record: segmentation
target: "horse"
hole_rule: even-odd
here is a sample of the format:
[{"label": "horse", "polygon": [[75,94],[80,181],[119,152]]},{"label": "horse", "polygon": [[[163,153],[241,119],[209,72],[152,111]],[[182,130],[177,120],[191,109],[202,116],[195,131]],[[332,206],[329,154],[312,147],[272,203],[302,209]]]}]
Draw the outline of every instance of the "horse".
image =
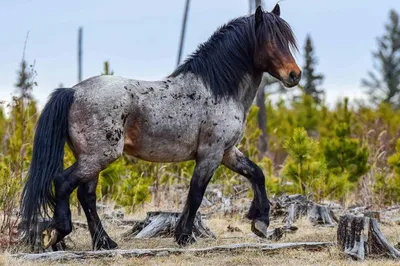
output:
[{"label": "horse", "polygon": [[[100,172],[124,153],[140,159],[152,162],[179,162],[192,160],[196,162],[185,206],[177,223],[174,235],[176,242],[182,246],[196,242],[192,232],[193,223],[207,186],[215,171],[220,164],[250,180],[254,195],[247,217],[252,221],[252,231],[265,238],[269,220],[270,204],[266,193],[265,180],[262,170],[236,147],[242,138],[247,116],[264,73],[268,73],[279,80],[287,87],[297,86],[301,77],[301,71],[296,63],[292,53],[297,47],[295,36],[289,24],[281,17],[278,3],[271,12],[265,12],[259,6],[254,14],[234,19],[221,27],[170,75],[160,81],[146,81],[106,75],[92,77],[79,83],[71,88],[55,89],[40,115],[35,133],[31,164],[21,198],[21,217],[25,224],[21,230],[22,235],[28,235],[37,226],[39,218],[52,219],[49,228],[51,237],[44,247],[56,249],[59,242],[72,231],[71,213],[69,203],[70,194],[77,188],[78,199],[86,216],[93,249],[113,249],[118,247],[103,228],[96,209],[96,188]],[[63,156],[66,143],[77,159],[74,164],[63,171]]]}]

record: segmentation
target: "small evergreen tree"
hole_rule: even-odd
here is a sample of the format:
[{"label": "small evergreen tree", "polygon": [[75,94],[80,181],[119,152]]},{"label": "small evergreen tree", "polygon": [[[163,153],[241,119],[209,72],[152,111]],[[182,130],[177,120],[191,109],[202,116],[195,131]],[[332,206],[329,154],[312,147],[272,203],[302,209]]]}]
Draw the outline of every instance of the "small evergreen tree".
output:
[{"label": "small evergreen tree", "polygon": [[354,183],[357,182],[360,177],[367,172],[369,168],[368,163],[369,152],[367,147],[361,143],[358,139],[351,138],[351,120],[352,122],[351,114],[348,109],[348,100],[346,97],[344,104],[341,118],[337,118],[338,122],[335,131],[335,136],[327,141],[324,146],[324,155],[326,159],[328,169],[333,173],[337,175],[342,175],[347,174],[349,181]]},{"label": "small evergreen tree", "polygon": [[396,145],[396,153],[389,157],[388,159],[388,163],[393,170],[395,170],[393,174],[383,179],[382,181],[384,188],[386,203],[391,203],[391,204],[400,202],[400,139],[398,139]]},{"label": "small evergreen tree", "polygon": [[285,141],[284,145],[289,154],[284,166],[283,173],[283,177],[292,180],[296,185],[295,189],[286,188],[286,192],[293,193],[299,193],[306,194],[311,193],[317,201],[328,198],[343,200],[352,184],[349,182],[347,173],[341,174],[342,173],[335,174],[329,169],[325,158],[320,151],[320,143],[313,139],[307,136],[307,132],[302,128],[296,128],[293,133],[293,135],[289,140]]},{"label": "small evergreen tree", "polygon": [[318,110],[318,105],[311,95],[305,94],[295,99],[292,104],[294,110],[296,110],[295,114],[295,119],[296,127],[304,127],[310,136],[316,136],[317,134],[316,130],[320,121],[319,116],[320,114]]},{"label": "small evergreen tree", "polygon": [[18,75],[18,79],[16,84],[14,85],[18,88],[20,95],[21,99],[31,99],[31,93],[33,86],[34,85],[32,81],[34,77],[34,72],[33,70],[29,70],[27,64],[25,60],[22,60],[20,69],[17,73]]},{"label": "small evergreen tree", "polygon": [[395,10],[391,10],[389,15],[390,19],[389,23],[385,25],[386,33],[381,37],[377,39],[378,44],[378,48],[376,52],[373,52],[374,63],[375,72],[371,71],[368,72],[368,78],[362,80],[362,86],[367,87],[367,92],[373,102],[376,104],[383,102],[391,103],[398,108],[400,107],[400,28],[399,15]]},{"label": "small evergreen tree", "polygon": [[[284,175],[294,181],[300,189],[299,193],[305,194],[310,186],[310,181],[316,176],[320,174],[312,166],[312,162],[317,151],[318,142],[313,139],[308,137],[306,131],[302,128],[295,128],[293,134],[293,136],[284,142],[284,148],[288,151],[289,157],[284,170]],[[319,166],[318,169],[323,169],[323,166]]]},{"label": "small evergreen tree", "polygon": [[305,94],[311,95],[316,102],[320,103],[324,94],[323,90],[318,87],[323,83],[324,76],[321,74],[317,74],[315,69],[317,62],[314,52],[313,44],[312,43],[311,36],[307,34],[306,43],[304,49],[304,56],[305,64],[303,68],[303,72],[302,79],[303,81],[301,86],[300,86],[303,90]]},{"label": "small evergreen tree", "polygon": [[102,71],[101,75],[114,75],[114,73],[111,69],[110,71],[110,66],[109,61],[105,61],[104,64],[103,69],[103,73]]}]

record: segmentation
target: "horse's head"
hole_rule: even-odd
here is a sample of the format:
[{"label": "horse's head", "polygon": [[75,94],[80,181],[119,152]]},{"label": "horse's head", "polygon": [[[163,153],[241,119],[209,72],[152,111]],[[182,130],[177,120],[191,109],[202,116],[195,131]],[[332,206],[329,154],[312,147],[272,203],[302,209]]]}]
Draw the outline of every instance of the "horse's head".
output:
[{"label": "horse's head", "polygon": [[297,85],[301,78],[301,71],[293,57],[291,49],[293,48],[297,49],[295,37],[288,23],[280,17],[280,8],[278,3],[271,12],[264,12],[260,6],[257,9],[255,13],[255,35],[257,40],[254,57],[255,68],[264,72],[266,72],[278,79],[287,87],[292,87]]}]

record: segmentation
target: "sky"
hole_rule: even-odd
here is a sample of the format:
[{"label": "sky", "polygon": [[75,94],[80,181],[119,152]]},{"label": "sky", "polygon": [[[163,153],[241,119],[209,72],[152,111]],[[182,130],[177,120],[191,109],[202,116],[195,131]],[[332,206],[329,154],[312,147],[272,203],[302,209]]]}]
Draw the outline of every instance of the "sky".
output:
[{"label": "sky", "polygon": [[[34,96],[42,106],[51,92],[61,83],[66,87],[71,87],[77,83],[77,44],[78,28],[83,26],[83,79],[102,73],[103,62],[109,60],[111,68],[117,76],[146,80],[156,80],[165,77],[175,69],[185,0],[117,0],[109,1],[70,0],[66,1],[34,0],[0,0],[0,100],[9,101],[16,92],[15,84],[27,34],[30,33],[26,43],[25,58],[31,65],[34,61],[37,74],[35,81],[39,84],[34,89]],[[372,67],[373,63],[371,53],[376,47],[376,38],[384,33],[384,25],[388,20],[389,9],[393,8],[400,13],[400,0],[287,0],[280,2],[281,17],[289,23],[295,32],[301,50],[295,55],[299,66],[303,64],[302,58],[304,42],[307,34],[311,35],[318,60],[317,71],[325,75],[323,86],[328,104],[346,96],[352,98],[365,98],[364,90],[360,85],[360,81]],[[191,0],[184,49],[184,58],[191,53],[221,25],[236,17],[247,15],[249,11],[249,0]],[[277,1],[263,0],[264,9],[270,11]]]}]

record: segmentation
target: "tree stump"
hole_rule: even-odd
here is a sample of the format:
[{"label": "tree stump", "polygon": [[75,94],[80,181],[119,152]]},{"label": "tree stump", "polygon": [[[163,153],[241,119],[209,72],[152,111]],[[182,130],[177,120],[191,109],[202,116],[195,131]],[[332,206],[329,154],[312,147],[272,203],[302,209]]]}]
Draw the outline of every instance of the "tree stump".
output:
[{"label": "tree stump", "polygon": [[[148,212],[145,220],[136,222],[131,229],[123,234],[124,237],[144,238],[163,237],[172,237],[174,234],[176,225],[179,219],[180,213],[174,212]],[[216,238],[215,234],[204,224],[200,213],[197,213],[194,222],[193,229],[193,233],[195,237],[204,238]]]},{"label": "tree stump", "polygon": [[335,226],[338,221],[333,212],[329,207],[317,204],[313,204],[313,205],[310,211],[309,218],[311,222],[315,225],[320,225]]},{"label": "tree stump", "polygon": [[299,217],[306,216],[308,212],[309,208],[308,204],[299,203],[295,202],[296,203],[291,203],[287,208],[287,214],[283,221],[286,223],[283,227],[284,230],[293,232],[297,230],[298,229],[294,224],[295,222]]},{"label": "tree stump", "polygon": [[400,259],[400,251],[390,245],[379,229],[378,224],[376,219],[368,217],[364,217],[349,215],[345,215],[340,218],[337,234],[338,245],[341,251],[355,259],[359,260],[363,260],[367,257],[380,257],[384,256],[396,259]]},{"label": "tree stump", "polygon": [[285,216],[283,220],[285,224],[282,229],[285,231],[295,231],[298,229],[294,224],[296,220],[300,217],[308,215],[310,221],[315,225],[322,225],[335,226],[338,221],[333,212],[328,206],[320,205],[313,202],[307,197],[303,195],[295,194],[297,195],[284,195],[280,197],[273,200],[273,207],[271,211],[273,216],[278,216],[283,215]]},{"label": "tree stump", "polygon": [[294,195],[283,195],[279,197],[272,200],[271,215],[276,217],[280,216],[284,216],[283,222],[286,222],[282,229],[285,231],[296,231],[298,227],[294,226],[296,219],[302,216],[306,216],[313,203],[307,197],[303,195],[296,194]]},{"label": "tree stump", "polygon": [[376,211],[365,211],[364,214],[365,217],[368,217],[376,219],[379,223],[380,221],[381,223],[380,212]]}]

